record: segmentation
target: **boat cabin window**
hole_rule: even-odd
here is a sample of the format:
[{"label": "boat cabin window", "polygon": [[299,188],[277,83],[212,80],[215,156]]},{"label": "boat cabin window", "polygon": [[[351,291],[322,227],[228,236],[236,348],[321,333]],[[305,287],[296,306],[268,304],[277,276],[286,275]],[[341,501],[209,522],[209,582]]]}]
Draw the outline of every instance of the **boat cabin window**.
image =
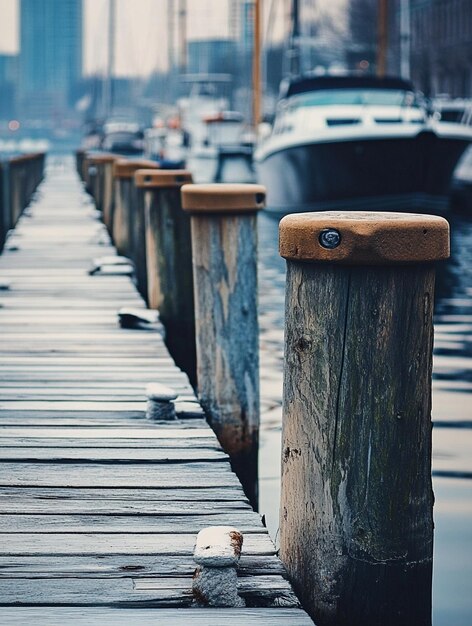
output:
[{"label": "boat cabin window", "polygon": [[391,89],[331,89],[327,90],[319,90],[311,92],[299,94],[290,98],[287,104],[290,112],[302,107],[343,105],[356,106],[400,106],[419,107],[418,103],[413,92]]}]

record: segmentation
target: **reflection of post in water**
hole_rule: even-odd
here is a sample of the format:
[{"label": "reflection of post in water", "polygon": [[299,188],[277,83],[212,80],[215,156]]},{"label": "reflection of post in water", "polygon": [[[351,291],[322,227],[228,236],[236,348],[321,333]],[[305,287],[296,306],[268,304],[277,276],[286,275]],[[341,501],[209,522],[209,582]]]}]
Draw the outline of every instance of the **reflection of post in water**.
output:
[{"label": "reflection of post in water", "polygon": [[265,189],[257,185],[215,185],[189,185],[183,187],[183,206],[191,215],[193,269],[194,275],[198,395],[209,421],[225,451],[229,454],[233,468],[240,479],[246,494],[255,508],[258,500],[257,469],[260,401],[259,396],[259,375],[257,289],[257,211],[264,205]]},{"label": "reflection of post in water", "polygon": [[280,524],[281,556],[299,596],[316,623],[327,626],[430,625],[433,546],[433,496],[431,478],[431,381],[433,326],[434,261],[448,257],[448,223],[440,217],[352,212],[348,213],[317,213],[285,217],[280,224],[280,254],[287,259],[287,272],[281,504]]},{"label": "reflection of post in water", "polygon": [[472,265],[472,220],[468,220],[451,213],[448,217],[451,233],[451,255],[449,259],[442,263],[438,264],[436,276],[436,301],[438,302],[444,298],[451,298],[453,295],[466,294],[471,285],[470,276],[470,269]]}]

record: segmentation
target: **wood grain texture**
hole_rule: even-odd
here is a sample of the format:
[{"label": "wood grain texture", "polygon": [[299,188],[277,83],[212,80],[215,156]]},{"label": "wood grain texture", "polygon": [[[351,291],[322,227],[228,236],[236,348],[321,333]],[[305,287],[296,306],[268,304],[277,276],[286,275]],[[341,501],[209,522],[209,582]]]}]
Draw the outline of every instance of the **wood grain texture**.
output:
[{"label": "wood grain texture", "polygon": [[[152,556],[159,555],[192,556],[194,548],[196,533],[183,534],[163,533],[88,533],[47,532],[39,534],[0,533],[0,555],[24,556],[35,555],[66,555],[104,555],[108,554],[135,555],[146,554]],[[275,548],[267,533],[250,533],[245,537],[243,550],[245,554],[265,556],[275,554]]]},{"label": "wood grain texture", "polygon": [[130,198],[131,204],[130,210],[131,214],[130,225],[130,244],[129,255],[135,265],[136,279],[136,285],[140,294],[147,302],[147,271],[146,248],[146,242],[144,205],[145,199],[144,190],[133,185]]},{"label": "wood grain texture", "polygon": [[188,373],[193,385],[196,381],[196,358],[192,258],[190,217],[181,209],[180,188],[159,188],[145,191],[145,208],[146,248],[148,275],[148,301],[150,307],[159,309],[161,319],[167,331],[167,344],[177,364]]},{"label": "wood grain texture", "polygon": [[231,624],[243,624],[247,626],[285,626],[289,623],[293,626],[312,626],[312,622],[305,612],[299,609],[275,608],[265,609],[251,608],[229,609],[199,609],[191,612],[174,609],[160,609],[158,612],[152,609],[124,609],[117,611],[112,608],[95,607],[91,608],[84,607],[76,608],[64,607],[56,608],[35,606],[30,608],[6,608],[2,610],[2,615],[10,626],[22,626],[33,621],[38,626],[62,626],[66,623],[72,623],[77,626],[90,626],[98,623],[104,626],[127,626],[131,624],[138,626],[154,626],[159,625],[188,626],[189,622],[196,626],[219,626],[226,623]]},{"label": "wood grain texture", "polygon": [[[190,607],[194,603],[191,589],[192,577],[141,579],[130,578],[109,579],[105,578],[55,579],[28,579],[0,580],[0,596],[3,605],[37,605],[42,606],[49,604],[76,606],[108,606],[125,607],[129,606],[148,607]],[[259,606],[281,606],[298,607],[298,603],[288,582],[280,576],[258,576],[238,579],[238,593],[245,598],[249,606],[257,602]],[[45,602],[44,597],[49,598],[49,602]]]},{"label": "wood grain texture", "polygon": [[257,299],[257,244],[256,215],[224,216],[195,215],[191,217],[195,304],[198,396],[225,451],[231,456],[233,466],[252,502],[257,502],[257,465],[259,418],[260,410]]},{"label": "wood grain texture", "polygon": [[[118,578],[133,576],[133,578],[152,577],[169,577],[191,576],[195,569],[195,563],[192,556],[170,556],[166,555],[152,556],[100,556],[55,557],[49,556],[9,557],[0,557],[0,578],[45,578],[82,577],[99,578],[103,577]],[[276,556],[252,556],[242,554],[237,571],[239,576],[277,575],[286,576],[285,571],[281,562]]]},{"label": "wood grain texture", "polygon": [[248,508],[248,503],[240,485],[230,487],[188,487],[180,489],[168,488],[152,488],[142,489],[138,492],[132,488],[110,488],[105,490],[98,487],[85,488],[67,487],[2,487],[0,494],[4,512],[43,513],[79,513],[87,514],[93,511],[98,513],[123,514],[138,512],[142,507],[143,514],[153,513],[157,514],[180,507],[183,512],[188,511],[187,502],[194,502],[206,511],[211,509],[210,505],[201,503],[215,503],[216,513],[222,508]]},{"label": "wood grain texture", "polygon": [[113,166],[112,162],[102,163],[103,173],[103,200],[102,198],[103,205],[102,210],[104,223],[110,235],[112,231],[113,217],[114,189]]},{"label": "wood grain texture", "polygon": [[113,218],[112,235],[114,244],[119,254],[128,257],[130,244],[129,238],[130,236],[130,222],[131,218],[130,211],[130,206],[133,180],[126,178],[115,178],[114,183],[114,203]]},{"label": "wood grain texture", "polygon": [[434,271],[430,266],[382,268],[320,266],[292,262],[288,264],[287,282],[281,514],[281,555],[298,592],[314,618],[325,624],[431,624],[432,520],[431,433],[432,308],[434,289]]}]

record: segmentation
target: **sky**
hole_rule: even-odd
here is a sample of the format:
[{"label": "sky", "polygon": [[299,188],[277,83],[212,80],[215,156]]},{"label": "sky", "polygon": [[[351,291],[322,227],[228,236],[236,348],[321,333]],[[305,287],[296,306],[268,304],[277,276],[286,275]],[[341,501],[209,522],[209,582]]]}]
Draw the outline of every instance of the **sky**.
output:
[{"label": "sky", "polygon": [[[123,75],[149,74],[154,68],[165,69],[167,62],[167,41],[166,14],[167,0],[117,0],[116,59],[116,74]],[[84,57],[84,73],[89,74],[99,71],[105,67],[108,0],[84,0],[84,26],[85,34]],[[221,37],[228,35],[228,3],[224,0],[187,0],[188,8],[188,30],[194,38]],[[0,0],[0,52],[15,52],[18,48],[18,0]],[[275,38],[280,37],[283,30],[283,1],[279,0],[275,5]]]}]

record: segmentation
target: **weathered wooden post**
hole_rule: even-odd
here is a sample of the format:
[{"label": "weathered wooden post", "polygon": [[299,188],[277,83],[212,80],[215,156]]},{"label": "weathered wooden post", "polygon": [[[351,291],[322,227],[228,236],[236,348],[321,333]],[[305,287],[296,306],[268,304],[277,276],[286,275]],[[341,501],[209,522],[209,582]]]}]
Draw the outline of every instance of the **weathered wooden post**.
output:
[{"label": "weathered wooden post", "polygon": [[25,188],[25,179],[24,162],[25,156],[19,156],[10,159],[9,174],[9,188],[10,210],[10,228],[13,228],[16,224],[20,216],[24,206]]},{"label": "weathered wooden post", "polygon": [[[135,175],[136,186],[142,195],[141,201],[142,217],[135,222],[135,229],[137,241],[145,236],[146,243],[144,247],[148,303],[151,308],[159,310],[160,318],[166,329],[166,342],[177,364],[187,372],[192,383],[196,383],[196,357],[190,219],[189,215],[182,210],[180,189],[183,185],[192,181],[192,175],[187,170],[138,170]],[[143,265],[143,259],[135,258],[136,265]]]},{"label": "weathered wooden post", "polygon": [[134,184],[134,174],[136,170],[146,168],[159,168],[157,162],[146,160],[132,160],[120,159],[113,162],[113,174],[115,181],[112,235],[114,242],[119,254],[127,256],[130,252],[130,248],[132,224],[134,218],[132,206],[133,202]]},{"label": "weathered wooden post", "polygon": [[117,155],[110,154],[102,156],[103,178],[103,198],[102,219],[111,237],[113,225],[114,197],[114,177],[113,172],[114,162],[119,158]]},{"label": "weathered wooden post", "polygon": [[280,222],[280,253],[287,261],[281,512],[280,523],[281,556],[302,602],[319,626],[430,625],[433,540],[433,496],[431,480],[431,382],[433,327],[432,322],[435,272],[433,262],[449,257],[449,229],[447,221],[439,217],[394,213],[330,212],[289,215]]},{"label": "weathered wooden post", "polygon": [[101,153],[92,153],[88,155],[89,164],[96,168],[95,178],[92,185],[92,194],[94,198],[96,207],[102,214],[105,222],[105,217],[104,213],[106,204],[110,202],[112,191],[112,168],[113,162],[119,158],[115,155]]},{"label": "weathered wooden post", "polygon": [[81,174],[81,178],[84,184],[85,191],[91,195],[92,192],[91,187],[91,183],[89,173],[90,159],[89,161],[90,153],[86,152],[83,156],[81,160],[81,166],[82,170]]},{"label": "weathered wooden post", "polygon": [[85,156],[86,152],[86,150],[82,148],[80,148],[75,151],[75,157],[76,169],[78,174],[81,179],[82,181],[83,179],[83,160]]},{"label": "weathered wooden post", "polygon": [[198,394],[207,416],[223,447],[230,456],[232,465],[253,505],[257,507],[257,472],[259,413],[259,365],[257,293],[257,211],[263,207],[265,200],[265,188],[258,185],[211,184],[207,185],[185,185],[182,189],[182,205],[191,215],[197,359],[197,378]]}]

